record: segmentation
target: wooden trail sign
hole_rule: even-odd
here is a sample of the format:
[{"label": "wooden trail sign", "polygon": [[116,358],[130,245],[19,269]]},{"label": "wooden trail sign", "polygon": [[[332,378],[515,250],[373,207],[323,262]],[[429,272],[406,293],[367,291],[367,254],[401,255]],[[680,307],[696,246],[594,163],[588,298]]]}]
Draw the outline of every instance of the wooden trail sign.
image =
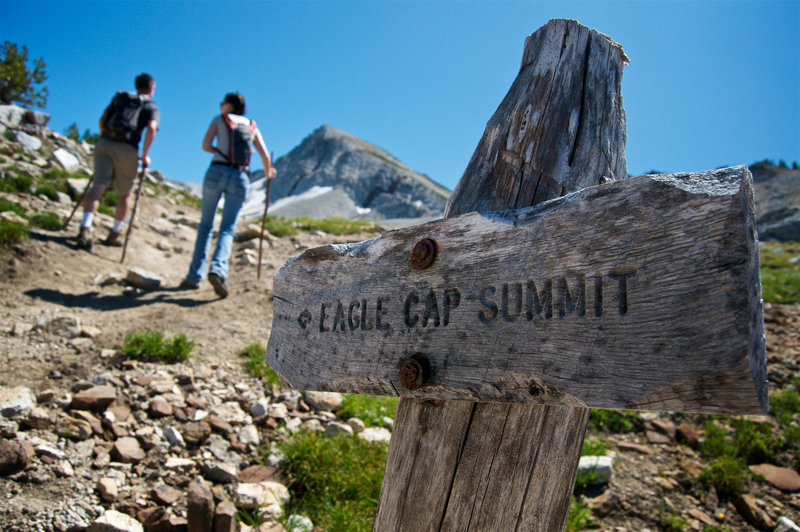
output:
[{"label": "wooden trail sign", "polygon": [[[374,531],[477,530],[564,531],[589,411],[586,406],[401,398],[398,404]],[[492,118],[446,208],[446,219],[474,211],[485,212],[525,208],[585,188],[627,176],[625,157],[625,117],[620,90],[623,65],[627,59],[621,47],[607,37],[574,21],[552,20],[526,39],[520,72]],[[748,336],[756,345],[745,355],[735,349],[719,353],[719,357],[728,359],[717,369],[733,361],[741,382],[735,388],[750,396],[744,409],[753,410],[753,395],[762,404],[763,337],[757,332],[763,329],[760,305],[746,309],[740,305],[737,326],[725,333],[738,336],[741,328],[749,329]],[[731,234],[726,246],[705,248],[707,252],[727,253],[730,248],[746,247],[740,257],[747,257],[747,266],[720,259],[716,266],[730,265],[732,272],[757,272],[757,255],[753,255],[752,207],[739,205],[731,197],[730,207],[741,222]],[[582,247],[597,226],[611,224],[621,234],[635,221],[622,206],[631,203],[622,198],[605,213],[594,209],[593,216],[581,216],[574,222],[584,230],[570,245]],[[447,367],[433,367],[427,382],[420,383],[413,397],[421,397],[435,386],[445,393],[488,393],[488,389],[455,380],[437,381],[455,376]],[[484,382],[506,371],[493,362],[495,356],[514,359],[504,346],[516,340],[517,331],[503,338],[491,355],[475,361],[471,378]],[[534,265],[524,264],[525,272],[502,273],[495,281],[495,297],[500,283],[509,283],[507,314],[512,317],[518,281],[526,288],[529,270],[535,272]],[[291,347],[289,340],[280,340],[280,334],[297,334],[295,329],[281,331],[277,310],[287,277],[276,278],[276,316],[268,350]],[[600,400],[627,402],[614,398],[620,382],[605,381],[604,372],[617,370],[613,366],[579,379],[570,379],[546,369],[557,384],[595,378],[612,385],[607,389],[609,399],[601,399],[602,393],[592,395]],[[555,246],[564,251],[550,233],[527,235],[527,247],[519,244],[502,258],[528,255],[530,246]],[[424,360],[412,356],[394,369],[403,371],[401,378],[413,385],[426,370]],[[747,172],[737,169],[722,172],[739,184],[738,193],[742,202],[751,202]],[[700,385],[696,390],[705,389],[710,396],[692,396],[696,409],[720,408],[713,388]],[[587,275],[584,271],[546,262],[544,271],[553,278],[567,278],[572,273]],[[759,301],[760,287],[755,276],[744,273],[748,304]],[[540,228],[549,229],[543,220],[562,207],[567,211],[574,197],[538,212]],[[671,181],[638,186],[680,189],[696,177],[686,176]],[[631,375],[675,370],[661,364],[655,367],[623,368]],[[429,236],[405,234],[409,238],[396,241],[398,254],[407,248]],[[427,281],[432,282],[434,269],[442,268],[442,258],[454,250],[445,246],[441,256],[428,266]],[[512,393],[513,387],[503,386],[501,396],[529,401],[531,393]],[[682,390],[662,391],[653,405],[667,397],[692,397]],[[590,319],[565,312],[563,323],[579,321],[586,331]],[[481,222],[496,228],[498,221],[514,215],[483,215]],[[631,297],[636,285],[644,277],[626,276],[626,293]],[[624,239],[612,233],[610,246],[615,252],[626,247]],[[330,249],[316,254],[319,263],[334,259],[339,253]],[[603,253],[606,241],[591,250],[593,261],[609,255]],[[684,210],[693,211],[713,193],[696,203],[688,199],[683,205]],[[452,310],[454,314],[468,308],[468,293]],[[631,264],[639,264],[648,258],[631,250]],[[447,229],[449,221],[424,228],[422,232]],[[481,287],[458,275],[459,287]],[[374,364],[368,359],[346,360],[345,365]],[[691,296],[683,305],[690,316],[696,301]],[[533,325],[521,311],[514,324]],[[656,233],[671,221],[662,219],[650,228]],[[556,318],[546,321],[545,325],[563,333]],[[595,309],[590,291],[586,292],[587,313]],[[594,192],[592,202],[600,199],[604,190],[620,190],[601,187]],[[417,253],[419,263],[427,262],[424,244]],[[741,369],[745,359],[754,362],[747,376]],[[394,289],[408,278],[397,276],[388,287]],[[426,348],[426,357],[433,356],[434,365],[441,355]],[[419,303],[411,299],[417,317],[421,319]],[[564,364],[568,357],[556,352],[556,361]],[[317,278],[306,280],[312,285],[330,280]],[[728,301],[742,303],[742,291]],[[695,320],[708,320],[705,314],[694,312]],[[450,279],[442,277],[440,287],[448,288]],[[538,371],[525,360],[521,367]],[[608,302],[614,291],[604,293],[604,302]],[[628,306],[627,316],[641,309]],[[703,363],[716,360],[707,352]],[[682,332],[671,341],[684,342]],[[448,307],[453,307],[455,300],[451,292]],[[520,216],[537,217],[532,210]],[[348,369],[344,378],[354,384]],[[457,234],[447,234],[447,241],[456,239]],[[464,333],[473,332],[460,322]],[[595,318],[609,318],[603,304],[604,314]],[[621,360],[622,366],[630,366],[630,361]],[[680,200],[674,196],[676,212]],[[659,203],[655,197],[645,203]],[[685,238],[684,247],[693,245]],[[486,268],[501,266],[485,263]],[[728,386],[732,380],[721,378]],[[493,244],[484,241],[484,249]],[[297,319],[289,313],[285,319]],[[495,323],[500,328],[510,325]],[[584,352],[591,352],[588,343]]]},{"label": "wooden trail sign", "polygon": [[274,320],[266,359],[293,388],[424,398],[543,403],[629,409],[762,413],[767,409],[766,377],[752,180],[745,166],[695,174],[643,176],[596,186],[527,209],[464,215],[385,234],[367,242],[310,249],[293,260],[275,276]]}]

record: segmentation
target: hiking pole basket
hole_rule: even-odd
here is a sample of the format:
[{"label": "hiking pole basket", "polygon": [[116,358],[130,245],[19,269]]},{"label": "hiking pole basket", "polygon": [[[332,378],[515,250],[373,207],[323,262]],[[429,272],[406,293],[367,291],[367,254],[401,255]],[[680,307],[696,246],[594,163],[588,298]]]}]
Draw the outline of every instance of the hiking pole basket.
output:
[{"label": "hiking pole basket", "polygon": [[260,235],[259,240],[258,255],[257,276],[257,280],[260,280],[260,276],[262,259],[262,248],[267,215],[268,210],[269,202],[271,180],[265,172],[266,184],[266,193],[264,213],[262,219]]},{"label": "hiking pole basket", "polygon": [[129,240],[135,217],[145,178],[146,166],[143,166],[139,174],[139,182],[137,188],[135,199],[128,226],[125,237],[120,264],[124,263]]}]

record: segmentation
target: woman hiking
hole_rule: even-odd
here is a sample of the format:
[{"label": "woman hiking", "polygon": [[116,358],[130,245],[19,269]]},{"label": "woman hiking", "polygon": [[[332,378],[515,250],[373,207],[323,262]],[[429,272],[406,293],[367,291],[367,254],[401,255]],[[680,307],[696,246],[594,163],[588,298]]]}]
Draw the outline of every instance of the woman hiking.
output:
[{"label": "woman hiking", "polygon": [[205,175],[203,183],[201,219],[199,225],[192,260],[187,274],[180,287],[187,289],[197,289],[204,277],[215,215],[220,200],[224,195],[224,204],[217,243],[208,270],[208,279],[217,295],[223,299],[229,294],[226,282],[228,275],[228,265],[231,253],[234,229],[239,213],[245,201],[250,181],[249,172],[250,144],[254,146],[261,158],[266,179],[272,179],[277,175],[262,136],[254,121],[245,117],[245,98],[239,93],[227,93],[220,105],[220,113],[211,122],[203,140],[202,149],[213,154],[210,166]]}]

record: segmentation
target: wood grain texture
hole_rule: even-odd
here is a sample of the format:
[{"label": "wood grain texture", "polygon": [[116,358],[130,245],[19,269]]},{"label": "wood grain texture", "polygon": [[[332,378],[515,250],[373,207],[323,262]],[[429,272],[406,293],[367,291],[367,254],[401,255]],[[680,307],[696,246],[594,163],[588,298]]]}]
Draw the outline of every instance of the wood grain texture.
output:
[{"label": "wood grain texture", "polygon": [[[526,209],[459,216],[381,235],[373,241],[311,249],[296,258],[275,277],[274,321],[266,360],[295,388],[436,399],[463,399],[631,409],[742,413],[765,413],[767,402],[763,331],[750,323],[761,315],[752,195],[752,177],[745,166],[700,173],[645,176],[599,185]],[[399,370],[405,358],[425,354],[433,370],[427,383],[414,391],[403,386]],[[420,272],[409,261],[415,244],[423,237],[437,242],[438,252],[434,264]]]}]

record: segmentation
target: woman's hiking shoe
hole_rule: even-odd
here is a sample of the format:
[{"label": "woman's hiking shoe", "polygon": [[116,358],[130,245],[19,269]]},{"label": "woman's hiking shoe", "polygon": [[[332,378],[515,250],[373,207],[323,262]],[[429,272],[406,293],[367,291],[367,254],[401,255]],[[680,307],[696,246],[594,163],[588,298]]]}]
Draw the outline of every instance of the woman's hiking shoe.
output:
[{"label": "woman's hiking shoe", "polygon": [[208,279],[213,288],[215,292],[219,297],[223,298],[227,297],[229,292],[225,284],[225,280],[218,275],[214,273],[208,273]]},{"label": "woman's hiking shoe", "polygon": [[200,288],[200,284],[193,284],[188,281],[185,279],[180,283],[179,288],[185,290],[196,290]]},{"label": "woman's hiking shoe", "polygon": [[77,239],[77,246],[82,249],[90,251],[92,247],[91,227],[81,227],[78,234]]},{"label": "woman's hiking shoe", "polygon": [[112,230],[109,233],[106,239],[102,243],[107,246],[118,247],[122,247],[122,239],[121,232],[116,232]]}]

